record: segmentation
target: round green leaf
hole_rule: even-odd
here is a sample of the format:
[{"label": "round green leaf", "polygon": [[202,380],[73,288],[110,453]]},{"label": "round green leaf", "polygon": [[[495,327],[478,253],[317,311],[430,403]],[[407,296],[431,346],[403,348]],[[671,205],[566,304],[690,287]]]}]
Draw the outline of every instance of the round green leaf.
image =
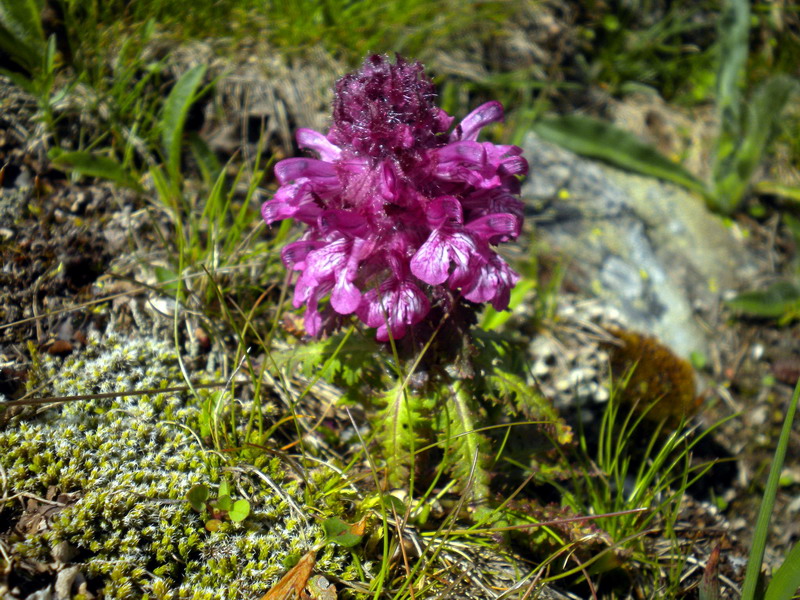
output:
[{"label": "round green leaf", "polygon": [[343,547],[352,547],[361,542],[362,536],[351,533],[351,526],[336,517],[332,517],[323,522],[323,527],[326,533],[326,537],[328,542],[336,544]]},{"label": "round green leaf", "polygon": [[239,522],[245,519],[249,515],[250,511],[250,503],[246,500],[241,499],[234,502],[232,507],[229,512],[229,517],[231,521],[235,522]]},{"label": "round green leaf", "polygon": [[187,498],[191,504],[192,508],[198,512],[202,512],[204,510],[206,501],[209,495],[209,490],[207,486],[203,484],[197,484],[192,487],[187,494]]}]

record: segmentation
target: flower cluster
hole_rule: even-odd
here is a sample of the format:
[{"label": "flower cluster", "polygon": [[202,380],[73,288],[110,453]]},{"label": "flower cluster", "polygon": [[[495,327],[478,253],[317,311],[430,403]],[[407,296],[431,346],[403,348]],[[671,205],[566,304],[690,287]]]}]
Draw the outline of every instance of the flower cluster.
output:
[{"label": "flower cluster", "polygon": [[481,128],[503,118],[503,107],[496,101],[479,106],[451,130],[453,118],[435,104],[436,93],[421,64],[375,55],[367,58],[360,70],[345,76],[336,83],[332,125],[327,135],[308,129],[297,130],[298,146],[315,152],[320,158],[291,158],[278,162],[274,171],[281,186],[273,198],[262,205],[262,216],[268,224],[290,217],[309,226],[302,238],[286,246],[281,253],[286,267],[301,272],[295,288],[294,307],[306,305],[305,328],[310,335],[318,335],[343,315],[355,314],[370,327],[377,328],[377,340],[401,339],[410,327],[422,321],[436,302],[448,310],[458,296],[475,303],[491,302],[498,311],[508,307],[510,291],[519,277],[493,249],[494,245],[518,237],[523,219],[517,176],[526,174],[528,166],[519,147],[476,141]]}]

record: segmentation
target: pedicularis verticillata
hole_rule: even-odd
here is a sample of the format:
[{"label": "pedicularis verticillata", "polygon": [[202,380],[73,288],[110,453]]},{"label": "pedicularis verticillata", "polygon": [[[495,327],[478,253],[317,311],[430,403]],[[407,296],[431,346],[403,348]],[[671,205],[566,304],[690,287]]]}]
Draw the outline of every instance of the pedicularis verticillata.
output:
[{"label": "pedicularis verticillata", "polygon": [[306,305],[305,328],[313,336],[336,329],[345,315],[353,314],[376,331],[379,341],[403,338],[412,326],[422,323],[434,306],[447,314],[462,298],[473,303],[490,302],[496,310],[507,309],[510,291],[519,277],[492,248],[519,235],[523,212],[517,176],[526,174],[528,167],[519,147],[476,141],[482,128],[503,118],[503,109],[499,102],[484,103],[453,127],[454,119],[435,104],[436,93],[421,64],[375,55],[367,58],[360,69],[341,78],[336,84],[332,124],[327,135],[304,128],[297,132],[298,146],[315,152],[320,158],[291,158],[279,162],[274,169],[281,188],[262,207],[262,216],[268,224],[290,217],[307,225],[304,236],[283,248],[282,259],[286,267],[300,272],[294,292],[294,307]]}]

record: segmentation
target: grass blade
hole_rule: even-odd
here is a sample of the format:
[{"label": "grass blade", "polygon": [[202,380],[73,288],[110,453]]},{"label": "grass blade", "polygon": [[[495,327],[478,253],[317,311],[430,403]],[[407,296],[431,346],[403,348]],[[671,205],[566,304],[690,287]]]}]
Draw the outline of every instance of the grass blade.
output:
[{"label": "grass blade", "polygon": [[59,167],[65,167],[85,176],[103,178],[114,182],[137,191],[142,191],[140,186],[130,173],[118,162],[108,157],[85,151],[64,152],[54,148],[49,154],[50,159]]},{"label": "grass blade", "polygon": [[779,318],[793,311],[800,310],[800,285],[790,281],[778,281],[765,290],[757,290],[742,292],[732,299],[725,301],[726,305],[739,312],[746,315],[765,318]]},{"label": "grass blade", "polygon": [[749,0],[726,0],[719,22],[718,30],[719,36],[719,63],[717,75],[717,110],[722,130],[722,137],[731,136],[731,140],[737,138],[741,132],[742,83],[748,56],[748,44],[750,11]]},{"label": "grass blade", "polygon": [[715,190],[714,197],[718,209],[728,214],[737,208],[746,192],[752,177],[763,158],[768,144],[779,125],[782,113],[792,97],[800,88],[800,84],[797,79],[784,75],[778,75],[767,79],[758,86],[747,106],[747,115],[742,133],[736,132],[735,138],[725,141],[726,131],[721,132],[717,158],[713,174]]},{"label": "grass blade", "polygon": [[546,117],[535,124],[532,129],[544,139],[579,154],[606,161],[616,166],[642,174],[655,177],[678,184],[688,189],[706,195],[706,186],[680,165],[668,159],[653,147],[639,140],[636,136],[608,123],[580,115],[568,115],[561,117]]},{"label": "grass blade", "polygon": [[784,561],[775,573],[765,593],[764,600],[781,600],[794,597],[800,587],[800,542],[797,542],[787,555]]},{"label": "grass blade", "polygon": [[40,16],[41,4],[35,0],[0,0],[0,48],[31,73],[41,67],[46,47],[45,37]]},{"label": "grass blade", "polygon": [[190,108],[196,98],[196,92],[203,80],[206,70],[206,65],[200,64],[186,71],[175,84],[165,102],[160,123],[163,147],[166,157],[168,172],[173,182],[177,182],[180,169],[181,148],[184,125]]},{"label": "grass blade", "polygon": [[[800,380],[799,380],[788,408],[782,429],[771,465],[770,471],[756,523],[741,596],[741,600],[754,600],[765,549],[770,520],[775,501],[781,473],[790,439],[794,417],[800,397]],[[791,571],[792,567],[788,567],[778,585],[793,581],[799,575]],[[791,595],[775,596],[773,598],[787,598]],[[796,545],[790,555],[794,555],[797,550]],[[790,561],[786,561],[779,571]]]}]

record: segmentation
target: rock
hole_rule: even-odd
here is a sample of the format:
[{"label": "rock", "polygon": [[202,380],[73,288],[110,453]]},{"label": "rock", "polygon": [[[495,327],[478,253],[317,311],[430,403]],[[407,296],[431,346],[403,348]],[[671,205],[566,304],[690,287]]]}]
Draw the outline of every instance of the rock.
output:
[{"label": "rock", "polygon": [[524,153],[530,164],[530,174],[521,191],[534,227],[534,236],[568,261],[567,279],[587,295],[595,296],[619,312],[621,321],[628,327],[658,337],[678,354],[687,358],[692,352],[707,352],[708,339],[697,317],[701,312],[705,318],[716,308],[724,291],[743,287],[756,273],[755,261],[743,244],[734,227],[729,227],[707,209],[701,199],[674,185],[618,170],[604,164],[580,157],[529,134],[523,143]]},{"label": "rock", "polygon": [[83,576],[80,571],[80,567],[76,565],[62,570],[58,573],[57,579],[55,585],[55,594],[56,600],[69,600],[72,596],[72,589],[74,584],[80,584],[83,580]]},{"label": "rock", "polygon": [[25,600],[52,600],[52,586],[49,586],[38,591],[28,595]]}]

